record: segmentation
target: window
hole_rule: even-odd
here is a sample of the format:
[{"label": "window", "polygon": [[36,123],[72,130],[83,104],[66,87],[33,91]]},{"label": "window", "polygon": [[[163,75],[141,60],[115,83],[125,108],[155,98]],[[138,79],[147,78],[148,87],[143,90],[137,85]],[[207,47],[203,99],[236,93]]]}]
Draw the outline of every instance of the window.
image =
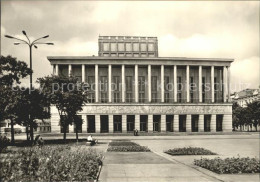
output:
[{"label": "window", "polygon": [[169,103],[169,89],[170,91],[169,84],[169,76],[165,76],[164,79],[164,102]]},{"label": "window", "polygon": [[182,102],[182,86],[181,77],[179,77],[181,76],[177,77],[177,84],[178,88],[177,93],[177,102],[180,102],[178,103]]},{"label": "window", "polygon": [[103,51],[109,51],[109,43],[103,43]]},{"label": "window", "polygon": [[202,101],[204,104],[205,100],[205,77],[202,77]]},{"label": "window", "polygon": [[194,101],[194,89],[195,91],[194,86],[195,88],[194,83],[194,78],[192,77],[190,77],[190,88],[189,86],[190,90],[190,102],[193,103]]},{"label": "window", "polygon": [[126,53],[126,57],[132,57],[132,54],[130,53]]},{"label": "window", "polygon": [[139,57],[139,54],[138,53],[134,53],[133,56],[135,57]]},{"label": "window", "polygon": [[218,78],[214,77],[214,102],[217,102],[218,98],[217,97],[217,79]]},{"label": "window", "polygon": [[120,80],[119,82],[120,77],[118,76],[114,76],[113,79],[113,86],[112,90],[114,91],[114,102],[116,103],[120,102],[120,94],[119,89],[120,91],[119,86],[119,84]]},{"label": "window", "polygon": [[130,43],[126,43],[126,51],[132,51],[132,44]]},{"label": "window", "polygon": [[147,45],[145,43],[141,43],[141,51],[147,51]]},{"label": "window", "polygon": [[139,43],[133,43],[133,51],[139,51]]},{"label": "window", "polygon": [[101,76],[101,103],[106,103],[107,101],[107,76]]},{"label": "window", "polygon": [[125,51],[125,48],[124,43],[118,43],[118,51]]},{"label": "window", "polygon": [[152,94],[152,102],[157,102],[157,76],[152,76],[151,79]]},{"label": "window", "polygon": [[132,103],[132,76],[126,76],[126,102],[130,103],[131,101]]},{"label": "window", "polygon": [[88,76],[89,91],[88,94],[88,102],[93,103],[95,102],[95,80],[94,76]]},{"label": "window", "polygon": [[154,51],[154,44],[153,43],[149,43],[148,46],[148,51]]},{"label": "window", "polygon": [[138,82],[139,88],[138,86],[139,90],[139,101],[140,103],[144,103],[145,99],[145,77],[143,76],[139,76],[138,78]]},{"label": "window", "polygon": [[146,53],[142,53],[141,56],[142,57],[147,57],[147,54]]},{"label": "window", "polygon": [[118,55],[115,53],[111,53],[111,57],[116,57]]},{"label": "window", "polygon": [[111,51],[117,51],[117,48],[116,43],[111,43]]}]

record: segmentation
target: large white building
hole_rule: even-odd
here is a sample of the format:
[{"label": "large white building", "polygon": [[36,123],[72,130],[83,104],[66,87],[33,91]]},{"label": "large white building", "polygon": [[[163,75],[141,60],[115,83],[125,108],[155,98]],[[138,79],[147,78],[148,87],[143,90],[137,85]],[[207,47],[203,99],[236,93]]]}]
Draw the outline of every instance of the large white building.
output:
[{"label": "large white building", "polygon": [[[78,127],[80,132],[87,133],[121,133],[132,132],[134,128],[142,132],[228,132],[232,131],[232,104],[230,101],[230,66],[234,59],[204,58],[168,57],[158,57],[158,42],[156,37],[111,36],[99,36],[99,51],[98,56],[49,56],[48,59],[53,67],[53,74],[67,76],[72,75],[76,77],[81,81],[91,85],[89,92],[89,103],[84,104],[83,111],[78,114],[84,120],[83,125]],[[51,128],[52,132],[64,132],[62,126],[59,125],[59,115],[55,107],[51,106]],[[68,132],[75,132],[75,126],[69,126]]]}]

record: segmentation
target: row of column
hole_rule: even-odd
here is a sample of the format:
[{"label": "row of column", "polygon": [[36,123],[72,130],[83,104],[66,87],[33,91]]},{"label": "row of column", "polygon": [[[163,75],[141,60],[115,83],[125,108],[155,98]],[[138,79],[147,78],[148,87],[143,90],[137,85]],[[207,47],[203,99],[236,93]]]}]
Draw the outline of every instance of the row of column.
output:
[{"label": "row of column", "polygon": [[[224,66],[223,73],[223,80],[224,84],[223,88],[224,102],[229,101],[230,101],[230,67],[228,66],[229,67]],[[112,80],[112,64],[108,65],[108,102],[112,102],[111,80]],[[188,64],[186,67],[186,80],[187,102],[190,102],[190,79],[189,81],[190,75],[190,67]],[[148,102],[151,102],[152,98],[151,89],[151,65],[148,65]],[[121,71],[122,77],[122,102],[125,102],[125,65],[122,65]],[[135,65],[135,72],[134,70],[135,76],[134,75],[135,80],[135,102],[138,102],[138,65]],[[174,98],[174,102],[177,102],[177,65],[174,65]],[[214,93],[214,66],[211,66],[211,96],[213,104],[215,102]],[[199,66],[199,102],[202,102],[202,66]],[[95,85],[98,85],[98,66],[96,63],[95,68]],[[164,65],[161,65],[161,83],[164,83]],[[85,65],[82,65],[82,82],[85,82]],[[95,92],[95,101],[98,102],[99,100],[98,87],[96,87]],[[161,102],[164,102],[164,86],[161,86]],[[68,72],[69,76],[71,75],[72,71],[72,64],[68,65]],[[58,64],[55,65],[55,70],[54,75],[58,75],[59,69]],[[228,96],[228,98],[225,97]]]},{"label": "row of column", "polygon": [[[226,131],[231,132],[232,130],[232,115],[223,115],[222,127],[222,131]],[[192,130],[192,115],[186,115],[186,132],[191,132]],[[216,124],[217,120],[216,119],[217,115],[211,115],[210,127],[210,131],[212,132],[216,132]],[[198,122],[198,132],[204,132],[204,115],[199,115]],[[173,132],[179,132],[179,115],[174,115],[173,124]],[[101,122],[100,115],[95,115],[95,125],[96,133],[100,133],[101,126]],[[161,115],[161,116],[160,124],[161,132],[166,132],[166,115]],[[114,130],[113,115],[108,115],[108,120],[109,132],[113,134]],[[153,115],[148,115],[148,120],[147,124],[148,132],[153,132]],[[122,115],[122,132],[125,133],[127,132],[127,115]],[[87,132],[87,119],[86,115],[82,115],[83,123],[82,127],[82,131],[83,133]],[[139,132],[140,130],[140,115],[135,115],[135,127]],[[69,126],[69,132],[74,132],[74,127]]]}]

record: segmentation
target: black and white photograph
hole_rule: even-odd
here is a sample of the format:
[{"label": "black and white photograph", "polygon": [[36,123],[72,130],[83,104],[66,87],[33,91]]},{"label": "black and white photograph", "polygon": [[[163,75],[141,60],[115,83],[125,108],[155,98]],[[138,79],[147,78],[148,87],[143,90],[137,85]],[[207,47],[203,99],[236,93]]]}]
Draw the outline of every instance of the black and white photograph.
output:
[{"label": "black and white photograph", "polygon": [[0,182],[45,182],[58,181],[111,182],[258,182],[260,173],[260,137],[260,54],[259,39],[260,1],[136,1],[52,0],[0,0],[1,26],[0,89]]}]

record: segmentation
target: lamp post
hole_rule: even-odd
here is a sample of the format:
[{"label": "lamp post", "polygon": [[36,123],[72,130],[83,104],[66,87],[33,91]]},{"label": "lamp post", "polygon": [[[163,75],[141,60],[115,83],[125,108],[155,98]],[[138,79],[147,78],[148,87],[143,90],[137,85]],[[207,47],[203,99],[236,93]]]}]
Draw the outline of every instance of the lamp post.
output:
[{"label": "lamp post", "polygon": [[[44,39],[49,37],[49,35],[44,36],[34,40],[35,41],[30,41],[30,40],[25,31],[23,29],[22,33],[26,36],[27,40],[28,41],[20,39],[9,35],[5,35],[6,38],[14,39],[19,41],[21,42],[15,42],[14,45],[27,44],[29,46],[30,60],[30,69],[32,70],[32,47],[37,48],[35,49],[39,48],[35,45],[40,44],[53,45],[55,44],[51,43],[47,42],[48,43],[42,42],[37,42],[41,39]],[[30,74],[30,93],[32,89],[32,72]]]}]

